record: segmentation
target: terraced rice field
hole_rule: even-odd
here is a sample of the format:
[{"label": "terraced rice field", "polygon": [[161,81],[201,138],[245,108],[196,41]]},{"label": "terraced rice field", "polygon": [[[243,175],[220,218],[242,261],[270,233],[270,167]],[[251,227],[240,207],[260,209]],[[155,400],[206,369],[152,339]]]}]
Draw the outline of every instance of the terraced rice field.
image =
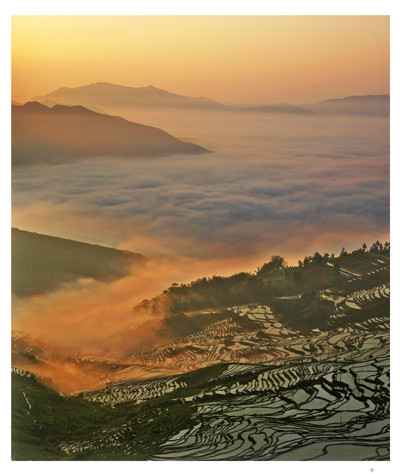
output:
[{"label": "terraced rice field", "polygon": [[[188,405],[195,409],[190,426],[170,435],[150,459],[210,460],[384,460],[389,458],[389,340],[387,332],[383,331],[364,339],[360,349],[351,348],[345,341],[359,334],[355,330],[318,337],[324,339],[327,348],[338,347],[319,360],[307,360],[301,356],[287,364],[273,365],[228,363],[219,375],[211,379],[204,388],[188,396],[183,395],[188,386],[180,376],[132,385],[118,385],[87,396],[88,400],[111,406],[129,401],[139,403],[154,397],[162,399],[168,394],[172,402]],[[110,432],[106,430],[97,434],[90,447],[89,440],[76,443],[64,443],[62,448],[67,453],[101,448],[110,438]],[[129,453],[133,443],[125,441],[126,432],[137,429],[129,424],[117,428],[111,437],[117,442],[116,449]]]},{"label": "terraced rice field", "polygon": [[[87,395],[88,399],[113,406],[128,401],[140,403],[149,398],[162,397],[169,393],[177,403],[188,404],[196,409],[193,419],[193,426],[174,434],[160,446],[157,454],[151,459],[213,460],[384,460],[389,458],[389,336],[387,328],[378,320],[369,320],[362,324],[357,323],[340,331],[327,332],[309,337],[286,337],[275,344],[276,355],[271,365],[262,360],[255,364],[232,363],[227,365],[220,375],[210,380],[207,387],[189,396],[180,396],[186,386],[179,376],[135,385],[114,386],[93,395]],[[374,335],[364,329],[364,325],[375,327]],[[256,314],[260,315],[263,308],[259,307]]]},{"label": "terraced rice field", "polygon": [[[342,275],[349,280],[347,291],[343,284],[321,291],[316,297],[334,302],[331,314],[310,330],[301,332],[286,325],[270,303],[230,308],[230,316],[207,327],[202,331],[174,342],[132,354],[128,364],[116,367],[103,377],[104,388],[82,392],[77,399],[96,413],[105,411],[101,419],[91,430],[79,434],[63,433],[55,444],[61,459],[78,459],[225,460],[388,460],[390,436],[390,326],[389,307],[390,295],[389,272],[386,262],[374,259],[360,268],[342,269]],[[29,390],[21,388],[21,410],[33,417],[35,412],[35,400]],[[17,376],[29,378],[32,374],[17,369]]]},{"label": "terraced rice field", "polygon": [[[183,430],[163,444],[161,453],[155,459],[222,460],[297,460],[342,460],[387,458],[389,451],[388,403],[388,359],[383,352],[373,365],[367,362],[341,364],[337,367],[324,363],[319,365],[307,364],[300,367],[277,369],[259,374],[254,380],[246,384],[235,384],[231,387],[219,386],[213,392],[213,401],[197,403],[197,409],[202,421],[190,430]],[[227,394],[238,395],[234,398],[217,400]],[[202,398],[200,393],[195,401]]]}]

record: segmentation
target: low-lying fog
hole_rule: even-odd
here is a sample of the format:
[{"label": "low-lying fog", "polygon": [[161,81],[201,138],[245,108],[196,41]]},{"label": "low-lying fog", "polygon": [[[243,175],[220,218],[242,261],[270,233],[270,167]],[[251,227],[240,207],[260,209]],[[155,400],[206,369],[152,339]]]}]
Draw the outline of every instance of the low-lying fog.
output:
[{"label": "low-lying fog", "polygon": [[120,109],[111,112],[137,122],[159,127],[177,137],[203,146],[215,153],[195,156],[172,156],[156,159],[121,159],[107,157],[63,165],[22,167],[13,171],[13,226],[30,231],[135,251],[155,260],[141,275],[134,275],[109,285],[84,281],[48,295],[36,296],[14,304],[13,328],[67,345],[102,346],[110,334],[136,321],[131,308],[142,299],[154,296],[174,282],[183,283],[199,277],[254,270],[272,255],[282,255],[290,264],[316,251],[338,253],[343,246],[350,250],[375,240],[389,240],[389,120],[384,118],[307,117],[183,111],[137,112]]}]

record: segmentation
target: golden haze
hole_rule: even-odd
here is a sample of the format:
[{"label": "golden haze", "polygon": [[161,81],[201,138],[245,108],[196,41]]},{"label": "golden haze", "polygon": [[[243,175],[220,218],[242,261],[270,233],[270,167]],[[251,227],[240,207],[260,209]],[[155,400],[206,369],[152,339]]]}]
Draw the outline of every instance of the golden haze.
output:
[{"label": "golden haze", "polygon": [[328,98],[389,92],[389,16],[134,16],[12,16],[12,98],[23,103],[38,95],[45,95],[60,87],[75,87],[95,82],[108,82],[135,87],[151,85],[184,95],[209,97],[224,102],[314,102]]}]

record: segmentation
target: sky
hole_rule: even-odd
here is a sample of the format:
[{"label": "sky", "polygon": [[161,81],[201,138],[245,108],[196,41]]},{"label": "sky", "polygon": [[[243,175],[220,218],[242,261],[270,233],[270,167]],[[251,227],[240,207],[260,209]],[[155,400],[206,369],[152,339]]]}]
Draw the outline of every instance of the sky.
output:
[{"label": "sky", "polygon": [[97,82],[106,82],[135,87],[152,85],[179,94],[199,97],[204,96],[226,103],[273,103],[277,102],[304,103],[351,95],[388,94],[390,86],[389,51],[389,16],[130,16],[12,16],[12,99],[25,102],[38,95],[45,95],[61,87],[75,87]]}]

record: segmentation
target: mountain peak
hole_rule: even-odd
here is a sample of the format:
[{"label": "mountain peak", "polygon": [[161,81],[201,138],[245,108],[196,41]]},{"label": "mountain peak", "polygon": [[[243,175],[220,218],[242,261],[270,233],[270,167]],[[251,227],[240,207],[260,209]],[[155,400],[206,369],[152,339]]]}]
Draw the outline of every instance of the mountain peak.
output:
[{"label": "mountain peak", "polygon": [[81,105],[90,109],[94,107],[100,108],[107,111],[107,107],[151,107],[172,108],[217,109],[222,110],[228,107],[209,98],[199,97],[190,97],[177,94],[158,88],[153,85],[142,87],[133,87],[118,85],[106,82],[97,82],[82,86],[73,88],[63,87],[45,96],[36,97],[31,100],[37,100],[41,102],[48,100],[58,103],[62,103],[70,105]]},{"label": "mountain peak", "polygon": [[51,109],[52,113],[62,114],[67,115],[76,115],[74,114],[83,115],[102,115],[87,108],[79,105],[67,105],[55,104]]},{"label": "mountain peak", "polygon": [[32,101],[28,102],[23,105],[17,106],[13,105],[13,111],[15,106],[18,109],[25,111],[23,112],[40,113],[45,113],[49,111],[49,107],[48,107],[37,101]]}]

